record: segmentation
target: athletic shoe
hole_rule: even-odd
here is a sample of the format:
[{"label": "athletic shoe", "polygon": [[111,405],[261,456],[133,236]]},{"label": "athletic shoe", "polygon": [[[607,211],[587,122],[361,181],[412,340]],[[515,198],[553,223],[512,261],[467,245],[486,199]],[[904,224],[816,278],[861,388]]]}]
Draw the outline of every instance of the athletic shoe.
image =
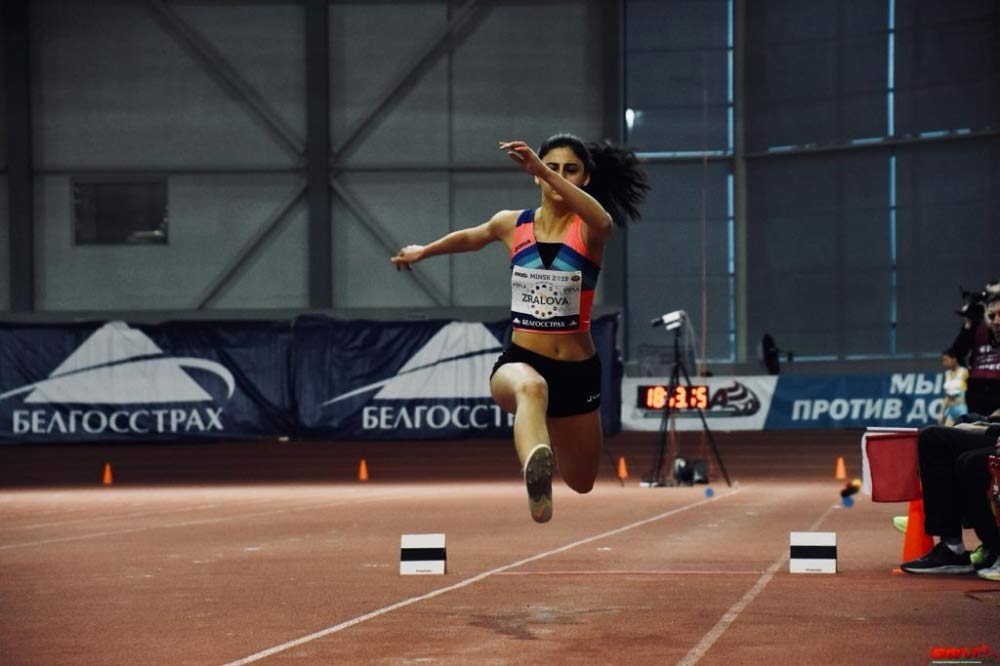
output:
[{"label": "athletic shoe", "polygon": [[551,519],[553,510],[552,495],[552,478],[554,466],[554,457],[551,447],[545,444],[539,444],[530,452],[524,470],[524,475],[529,501],[529,509],[534,522],[544,523]]},{"label": "athletic shoe", "polygon": [[983,568],[976,572],[978,577],[987,580],[996,581],[1000,582],[1000,558],[997,558],[993,565],[987,568]]},{"label": "athletic shoe", "polygon": [[934,548],[922,557],[918,559],[903,563],[900,568],[907,573],[920,574],[959,574],[972,573],[974,569],[971,563],[969,553],[964,551],[961,555],[955,554],[945,543],[938,543]]},{"label": "athletic shoe", "polygon": [[893,524],[896,529],[901,532],[905,534],[907,529],[908,521],[908,516],[894,516],[893,519]]},{"label": "athletic shoe", "polygon": [[977,549],[970,554],[970,562],[976,570],[984,569],[991,566],[997,560],[997,556],[981,544]]}]

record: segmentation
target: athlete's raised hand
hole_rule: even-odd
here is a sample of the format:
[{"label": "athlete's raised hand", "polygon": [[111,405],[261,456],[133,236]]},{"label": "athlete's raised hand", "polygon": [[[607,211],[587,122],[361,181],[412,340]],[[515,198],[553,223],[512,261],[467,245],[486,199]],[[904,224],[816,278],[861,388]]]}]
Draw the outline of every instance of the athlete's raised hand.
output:
[{"label": "athlete's raised hand", "polygon": [[514,141],[500,142],[499,145],[500,150],[505,151],[510,158],[526,172],[535,176],[540,176],[544,174],[548,167],[544,164],[532,148],[526,142],[519,140]]},{"label": "athlete's raised hand", "polygon": [[408,270],[412,270],[411,264],[415,263],[420,260],[424,247],[420,245],[409,245],[400,249],[398,253],[390,258],[391,263],[396,267],[397,271],[404,267]]}]

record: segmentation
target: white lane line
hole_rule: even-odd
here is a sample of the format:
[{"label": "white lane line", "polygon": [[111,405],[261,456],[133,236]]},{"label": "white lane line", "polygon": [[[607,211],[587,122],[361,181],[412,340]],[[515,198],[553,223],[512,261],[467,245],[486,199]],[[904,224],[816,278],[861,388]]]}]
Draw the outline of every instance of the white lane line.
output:
[{"label": "white lane line", "polygon": [[283,643],[234,661],[228,662],[222,666],[243,666],[307,643],[330,635],[413,604],[433,598],[474,584],[490,577],[541,559],[570,550],[579,546],[620,534],[629,530],[649,524],[702,505],[724,499],[740,492],[740,487],[723,494],[664,512],[642,520],[570,543],[560,547],[487,571],[449,586],[437,589],[422,595],[406,599],[332,626],[287,642]]},{"label": "white lane line", "polygon": [[[104,521],[113,521],[136,518],[142,518],[166,515],[174,513],[183,513],[208,509],[218,508],[219,504],[210,504],[191,507],[180,507],[155,511],[147,511],[117,514],[107,514],[62,520],[45,523],[36,523],[20,525],[7,526],[0,528],[0,533],[40,529],[50,527],[67,526]],[[265,504],[268,500],[260,500],[240,504],[244,507],[248,504]]]},{"label": "white lane line", "polygon": [[414,491],[395,491],[373,497],[361,498],[351,501],[313,503],[266,511],[171,523],[97,532],[0,545],[0,551],[36,546],[46,545],[128,534],[150,530],[178,528],[214,524],[232,521],[306,510],[311,510],[366,503],[412,496]]},{"label": "white lane line", "polygon": [[[699,642],[682,660],[678,662],[676,666],[692,666],[697,663],[733,623],[746,608],[763,590],[778,570],[784,566],[789,557],[789,549],[785,548],[783,555],[773,562],[764,573],[756,582],[753,587],[744,594],[703,637]],[[811,525],[808,531],[815,530],[832,512],[839,505],[832,505]]]},{"label": "white lane line", "polygon": [[725,575],[760,575],[766,572],[759,570],[612,570],[608,571],[594,570],[578,570],[530,571],[521,572],[511,571],[503,572],[498,575],[507,576],[533,576],[537,575],[546,576],[592,576],[596,575],[609,576],[621,575],[630,576],[674,576],[697,575],[710,575],[714,576]]}]

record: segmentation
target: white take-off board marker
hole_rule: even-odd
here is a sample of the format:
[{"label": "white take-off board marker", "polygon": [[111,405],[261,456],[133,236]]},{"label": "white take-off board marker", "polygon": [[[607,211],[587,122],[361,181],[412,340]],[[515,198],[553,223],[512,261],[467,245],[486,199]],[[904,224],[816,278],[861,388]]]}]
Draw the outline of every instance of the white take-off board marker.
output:
[{"label": "white take-off board marker", "polygon": [[790,532],[790,550],[789,569],[790,573],[822,573],[833,574],[837,572],[836,532]]},{"label": "white take-off board marker", "polygon": [[446,574],[446,557],[445,534],[403,534],[401,540],[400,575]]}]

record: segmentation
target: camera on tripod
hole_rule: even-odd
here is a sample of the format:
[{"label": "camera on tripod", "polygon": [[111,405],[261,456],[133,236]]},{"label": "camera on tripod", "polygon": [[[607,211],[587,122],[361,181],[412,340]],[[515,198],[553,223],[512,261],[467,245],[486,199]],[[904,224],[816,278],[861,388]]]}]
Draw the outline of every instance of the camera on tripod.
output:
[{"label": "camera on tripod", "polygon": [[[666,388],[656,386],[656,391],[662,399],[662,413],[657,447],[650,471],[643,476],[641,486],[650,488],[708,482],[708,469],[704,460],[687,460],[680,457],[675,450],[673,468],[673,481],[667,481],[662,474],[668,448],[667,435],[668,430],[675,433],[675,417],[678,410],[693,409],[697,414],[716,461],[728,486],[732,485],[701,406],[707,406],[707,386],[694,388],[681,349],[681,336],[688,338],[688,343],[692,343],[695,334],[687,313],[683,310],[677,310],[662,315],[651,320],[651,325],[673,333],[673,361],[669,382]],[[690,398],[699,395],[705,399],[701,402],[689,402]]]},{"label": "camera on tripod", "polygon": [[687,317],[687,313],[683,310],[677,310],[653,319],[651,322],[652,327],[664,326],[667,331],[671,331],[680,328]]}]

